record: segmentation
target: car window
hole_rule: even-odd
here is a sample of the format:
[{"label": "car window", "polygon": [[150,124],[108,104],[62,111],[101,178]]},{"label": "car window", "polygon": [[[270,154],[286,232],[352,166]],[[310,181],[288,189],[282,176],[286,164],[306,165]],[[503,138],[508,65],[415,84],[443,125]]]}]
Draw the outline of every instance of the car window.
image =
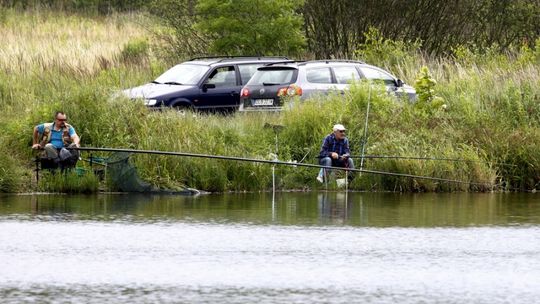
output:
[{"label": "car window", "polygon": [[332,79],[331,72],[329,68],[308,68],[306,72],[307,81],[313,83],[332,83]]},{"label": "car window", "polygon": [[296,77],[296,69],[292,69],[266,69],[257,71],[253,76],[249,82],[250,85],[277,84],[289,84],[294,82]]},{"label": "car window", "polygon": [[350,83],[354,81],[361,79],[357,70],[354,66],[338,66],[333,68],[337,83],[344,84]]},{"label": "car window", "polygon": [[385,84],[395,84],[394,77],[391,76],[391,75],[380,70],[369,67],[360,67],[361,72],[362,72],[367,79],[382,80],[383,80]]},{"label": "car window", "polygon": [[219,67],[212,71],[206,82],[208,84],[215,84],[216,88],[223,87],[227,87],[236,86],[236,76],[234,66],[227,66],[223,67]]},{"label": "car window", "polygon": [[246,84],[257,71],[259,67],[263,66],[263,64],[246,64],[244,65],[238,65],[239,70],[241,78],[241,82],[242,84]]},{"label": "car window", "polygon": [[161,83],[179,84],[190,85],[194,85],[198,84],[202,77],[207,72],[209,68],[208,66],[191,64],[180,64],[171,68],[155,79],[156,82]]}]

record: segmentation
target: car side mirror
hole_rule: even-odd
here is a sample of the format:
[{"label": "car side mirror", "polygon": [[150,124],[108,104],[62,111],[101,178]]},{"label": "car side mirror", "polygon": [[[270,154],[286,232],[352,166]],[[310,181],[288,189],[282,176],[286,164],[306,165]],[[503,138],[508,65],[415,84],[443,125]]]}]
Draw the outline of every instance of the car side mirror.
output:
[{"label": "car side mirror", "polygon": [[217,87],[216,86],[215,84],[208,83],[204,83],[206,84],[203,84],[202,88],[203,92],[205,92],[209,89],[213,89]]},{"label": "car side mirror", "polygon": [[396,83],[396,87],[401,87],[405,84],[404,83],[401,79],[398,79],[394,82]]}]

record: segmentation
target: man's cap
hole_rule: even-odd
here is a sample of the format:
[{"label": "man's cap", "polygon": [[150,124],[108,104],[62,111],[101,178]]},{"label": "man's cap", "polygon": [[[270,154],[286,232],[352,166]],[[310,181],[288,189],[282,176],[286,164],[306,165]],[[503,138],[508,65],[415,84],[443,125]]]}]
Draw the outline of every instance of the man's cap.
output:
[{"label": "man's cap", "polygon": [[333,126],[333,131],[339,131],[346,130],[346,128],[341,124],[337,124]]}]

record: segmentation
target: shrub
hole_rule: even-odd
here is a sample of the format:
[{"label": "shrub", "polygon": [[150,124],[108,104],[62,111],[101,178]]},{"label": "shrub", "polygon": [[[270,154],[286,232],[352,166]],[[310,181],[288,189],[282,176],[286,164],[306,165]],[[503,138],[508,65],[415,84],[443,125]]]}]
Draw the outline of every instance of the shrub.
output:
[{"label": "shrub", "polygon": [[416,90],[418,97],[416,104],[417,107],[424,110],[426,115],[432,115],[436,111],[440,109],[445,107],[444,101],[441,97],[437,96],[435,91],[435,87],[437,83],[433,78],[430,73],[427,67],[425,66],[421,68],[421,69],[417,79],[414,86]]}]

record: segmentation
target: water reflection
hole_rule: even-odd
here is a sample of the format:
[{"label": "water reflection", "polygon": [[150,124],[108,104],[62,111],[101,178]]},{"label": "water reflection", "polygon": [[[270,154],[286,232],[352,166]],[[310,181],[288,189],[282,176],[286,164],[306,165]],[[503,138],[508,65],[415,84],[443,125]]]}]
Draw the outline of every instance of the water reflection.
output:
[{"label": "water reflection", "polygon": [[321,223],[343,224],[347,222],[348,216],[348,209],[350,205],[348,203],[348,193],[344,192],[333,195],[327,192],[318,194],[319,217]]},{"label": "water reflection", "polygon": [[235,222],[253,224],[298,225],[337,225],[383,227],[446,227],[540,224],[540,202],[537,194],[526,193],[514,194],[491,193],[487,194],[458,193],[452,194],[417,194],[322,192],[320,193],[264,193],[211,195],[192,197],[165,195],[103,195],[81,196],[59,195],[34,195],[4,196],[0,197],[0,218],[32,219],[62,221],[82,220],[129,221],[145,222],[164,221],[201,222],[213,222],[220,223]]}]

